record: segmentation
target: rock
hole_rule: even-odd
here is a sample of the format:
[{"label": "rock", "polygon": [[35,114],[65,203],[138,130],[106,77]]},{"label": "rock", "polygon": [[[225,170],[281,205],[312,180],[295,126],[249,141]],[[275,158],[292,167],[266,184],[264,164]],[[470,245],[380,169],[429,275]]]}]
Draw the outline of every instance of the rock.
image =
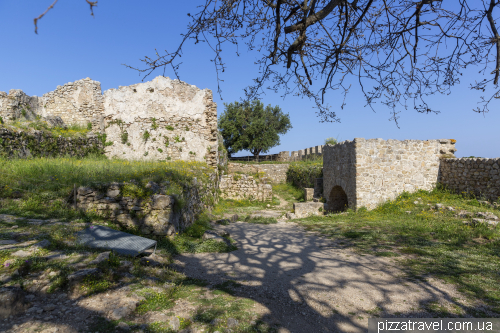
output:
[{"label": "rock", "polygon": [[149,181],[146,185],[145,187],[149,189],[154,193],[159,193],[161,189],[161,187],[156,183],[152,181]]},{"label": "rock", "polygon": [[233,223],[238,221],[239,217],[237,214],[232,215],[229,219],[231,223],[232,221]]},{"label": "rock", "polygon": [[73,273],[68,276],[68,281],[70,282],[74,282],[81,281],[84,277],[88,276],[93,275],[95,276],[100,275],[101,271],[99,269],[95,268],[90,268],[92,269],[85,269],[77,271]]},{"label": "rock", "polygon": [[0,289],[0,319],[5,319],[11,316],[16,315],[25,311],[26,304],[25,306],[24,292],[21,288],[17,287],[5,287]]},{"label": "rock", "polygon": [[105,261],[108,261],[111,252],[109,251],[101,253],[96,257],[96,258],[88,263],[90,265],[99,264]]},{"label": "rock", "polygon": [[124,322],[120,322],[117,326],[117,328],[127,331],[131,330],[130,329],[130,326]]},{"label": "rock", "polygon": [[163,210],[168,209],[172,207],[174,203],[174,201],[173,197],[167,195],[163,195],[158,194],[151,196],[152,200],[152,209],[159,210]]},{"label": "rock", "polygon": [[449,206],[445,208],[449,211],[455,212],[457,210],[453,207]]},{"label": "rock", "polygon": [[419,202],[417,201],[412,202],[416,205],[417,204],[419,204]]},{"label": "rock", "polygon": [[168,263],[167,259],[164,258],[156,254],[151,254],[151,255],[144,257],[142,257],[140,263],[145,266],[150,266],[155,267],[165,265],[169,264]]},{"label": "rock", "polygon": [[478,212],[474,215],[477,217],[486,219],[491,220],[496,220],[500,219],[494,214],[489,212]]},{"label": "rock", "polygon": [[109,316],[112,320],[119,320],[129,315],[133,310],[128,307],[122,307],[112,310]]},{"label": "rock", "polygon": [[435,204],[435,208],[437,209],[441,209],[445,206],[442,204],[441,204],[437,203],[439,204]]},{"label": "rock", "polygon": [[0,276],[0,282],[2,283],[6,283],[11,281],[12,280],[12,276],[7,274],[3,274],[1,275]]},{"label": "rock", "polygon": [[14,240],[0,240],[0,245],[10,245],[17,244],[18,242]]},{"label": "rock", "polygon": [[40,242],[39,242],[32,246],[33,249],[36,250],[45,248],[49,247],[51,243],[50,241],[45,239]]},{"label": "rock", "polygon": [[178,317],[172,317],[169,322],[170,326],[174,331],[178,331],[180,327],[180,321]]},{"label": "rock", "polygon": [[457,215],[457,217],[464,218],[468,218],[473,216],[471,212],[465,211],[460,211]]},{"label": "rock", "polygon": [[13,253],[11,253],[12,256],[17,257],[28,257],[32,255],[32,252],[30,251],[18,250],[20,251],[17,251]]},{"label": "rock", "polygon": [[220,236],[215,232],[213,231],[205,231],[205,232],[202,237],[203,240],[214,240],[218,242],[223,242],[227,244],[228,245],[230,245],[230,243],[227,239]]},{"label": "rock", "polygon": [[51,127],[57,127],[66,128],[66,126],[64,122],[60,116],[47,116],[42,119]]},{"label": "rock", "polygon": [[41,308],[45,311],[50,312],[48,311],[52,311],[57,307],[53,304],[49,304],[44,306]]},{"label": "rock", "polygon": [[239,324],[238,320],[237,320],[233,318],[228,318],[227,321],[227,327],[232,328],[238,326]]},{"label": "rock", "polygon": [[11,229],[15,229],[18,228],[18,225],[15,225],[11,227]]},{"label": "rock", "polygon": [[288,212],[287,214],[286,212],[286,218],[289,219],[295,219],[297,218],[295,214],[293,213]]},{"label": "rock", "polygon": [[218,219],[220,220],[216,220],[216,223],[222,225],[227,225],[232,221],[229,219]]}]

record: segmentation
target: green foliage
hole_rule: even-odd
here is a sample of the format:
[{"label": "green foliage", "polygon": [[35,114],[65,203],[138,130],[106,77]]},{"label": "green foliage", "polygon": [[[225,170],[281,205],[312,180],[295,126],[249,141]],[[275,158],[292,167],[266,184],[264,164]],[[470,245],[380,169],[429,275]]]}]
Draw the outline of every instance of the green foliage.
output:
[{"label": "green foliage", "polygon": [[3,118],[0,116],[0,124],[4,124]]},{"label": "green foliage", "polygon": [[144,142],[147,142],[148,138],[149,139],[151,135],[147,130],[143,133],[143,138]]},{"label": "green foliage", "polygon": [[163,150],[160,148],[156,149],[159,151],[157,152],[163,153]]},{"label": "green foliage", "polygon": [[264,108],[263,103],[258,100],[250,102],[224,104],[226,108],[219,118],[218,125],[219,129],[224,141],[224,145],[230,155],[241,150],[247,150],[257,156],[261,153],[268,152],[271,148],[280,144],[280,139],[279,135],[285,134],[288,130],[292,128],[288,114],[284,114],[278,106],[273,107],[269,105]]},{"label": "green foliage", "polygon": [[164,137],[165,148],[166,147],[170,146],[169,145],[169,138],[168,137]]},{"label": "green foliage", "polygon": [[189,131],[190,130],[188,126],[186,126],[185,129],[185,131]]},{"label": "green foliage", "polygon": [[92,129],[92,124],[93,123],[89,122],[87,124],[87,130],[91,131]]},{"label": "green foliage", "polygon": [[170,131],[173,131],[174,129],[175,128],[170,125],[167,125],[165,128]]},{"label": "green foliage", "polygon": [[180,135],[176,135],[174,138],[174,142],[178,143],[182,141],[181,140],[179,136]]},{"label": "green foliage", "polygon": [[147,151],[145,152],[144,152],[143,156],[148,156],[149,151],[148,153]]},{"label": "green foliage", "polygon": [[155,130],[159,127],[157,123],[156,122],[156,118],[151,118],[152,124],[152,129]]},{"label": "green foliage", "polygon": [[330,137],[326,139],[325,140],[325,145],[335,145],[339,142],[338,141],[336,138]]},{"label": "green foliage", "polygon": [[127,131],[123,131],[121,134],[121,140],[122,144],[126,144],[128,141],[128,133]]},{"label": "green foliage", "polygon": [[322,165],[318,164],[310,164],[296,163],[292,163],[289,168],[287,172],[287,182],[291,183],[295,186],[301,188],[310,188],[314,187],[314,182],[316,178],[323,178],[323,169]]}]

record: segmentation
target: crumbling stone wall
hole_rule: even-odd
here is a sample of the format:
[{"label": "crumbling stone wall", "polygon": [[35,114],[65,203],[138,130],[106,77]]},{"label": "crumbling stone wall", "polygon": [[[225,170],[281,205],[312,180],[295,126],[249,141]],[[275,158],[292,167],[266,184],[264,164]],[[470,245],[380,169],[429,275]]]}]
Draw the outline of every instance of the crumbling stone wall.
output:
[{"label": "crumbling stone wall", "polygon": [[[93,212],[101,216],[105,216],[115,223],[125,227],[139,229],[142,234],[171,235],[184,230],[194,222],[197,215],[206,209],[211,209],[217,200],[217,176],[213,172],[210,183],[204,185],[196,181],[189,185],[185,185],[181,198],[174,195],[168,195],[168,181],[158,184],[151,182],[146,186],[153,193],[146,198],[123,196],[123,190],[124,186],[131,183],[117,183],[103,184],[99,188],[85,187],[80,187],[76,190],[76,208],[89,212]],[[68,204],[74,204],[75,198],[72,194],[68,200]]]},{"label": "crumbling stone wall", "polygon": [[444,185],[449,189],[456,191],[458,193],[465,193],[474,195],[478,198],[484,198],[491,201],[495,201],[499,199],[500,195],[500,158],[461,158],[457,159],[442,159],[440,164],[439,173],[439,182]]},{"label": "crumbling stone wall", "polygon": [[180,81],[160,76],[151,81],[117,89],[110,89],[101,95],[101,84],[88,78],[66,84],[40,97],[30,97],[19,90],[11,90],[8,94],[0,91],[0,115],[6,122],[23,117],[29,119],[39,117],[59,116],[67,125],[74,124],[86,126],[91,122],[93,131],[106,135],[106,156],[132,160],[142,159],[153,160],[182,160],[205,161],[216,169],[218,162],[217,110],[210,89],[201,90],[194,86]]},{"label": "crumbling stone wall", "polygon": [[438,181],[439,164],[442,157],[454,157],[455,147],[455,140],[403,140],[405,141],[374,139],[366,140],[362,138],[356,138],[352,141],[345,141],[336,145],[323,147],[323,154],[324,161],[323,168],[324,196],[327,200],[327,206],[329,210],[337,211],[345,209],[345,205],[353,209],[361,207],[372,209],[382,202],[393,199],[404,191],[413,192],[419,189],[428,190],[432,189]]},{"label": "crumbling stone wall", "polygon": [[217,136],[217,114],[216,105],[212,99],[212,93],[209,89],[201,90],[196,87],[177,80],[173,80],[163,77],[157,77],[152,81],[109,90],[104,93],[105,131],[108,141],[113,144],[106,147],[106,156],[128,159],[181,160],[205,161],[216,168],[218,151]]},{"label": "crumbling stone wall", "polygon": [[86,127],[88,123],[92,123],[94,129],[100,131],[104,129],[102,126],[103,112],[103,98],[101,92],[101,87],[99,82],[87,78],[56,87],[54,91],[45,94],[41,97],[33,96],[28,96],[21,90],[16,89],[10,90],[8,95],[4,92],[0,92],[0,116],[6,121],[16,120],[22,118],[33,120],[37,117],[58,116],[63,120],[65,124],[77,124]]},{"label": "crumbling stone wall", "polygon": [[253,176],[250,176],[242,174],[232,174],[221,176],[220,184],[221,198],[230,199],[244,199],[264,201],[272,201],[272,186],[269,184],[257,183]]},{"label": "crumbling stone wall", "polygon": [[228,173],[244,173],[250,175],[252,175],[260,173],[264,173],[265,177],[269,179],[272,183],[282,183],[286,182],[287,176],[287,172],[290,166],[290,165],[286,163],[280,164],[254,164],[232,163],[228,163]]},{"label": "crumbling stone wall", "polygon": [[0,126],[0,156],[20,158],[35,157],[53,157],[69,155],[70,156],[84,157],[90,154],[103,154],[104,152],[102,141],[97,136],[92,134],[86,137],[69,138],[57,137],[45,132],[36,130],[26,131],[15,129],[10,129]]}]

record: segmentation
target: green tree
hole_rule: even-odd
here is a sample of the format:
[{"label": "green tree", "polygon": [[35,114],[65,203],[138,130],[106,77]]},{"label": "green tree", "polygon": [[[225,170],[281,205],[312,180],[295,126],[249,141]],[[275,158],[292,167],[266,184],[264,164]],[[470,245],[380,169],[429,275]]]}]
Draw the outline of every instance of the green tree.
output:
[{"label": "green tree", "polygon": [[228,151],[229,156],[241,150],[248,150],[258,159],[259,154],[268,152],[270,148],[274,147],[280,144],[280,139],[279,135],[284,134],[292,127],[290,120],[289,115],[283,113],[279,106],[272,107],[270,104],[264,108],[263,103],[258,100],[253,100],[252,102],[246,101],[241,103],[237,102],[224,104],[225,109],[219,118],[218,124],[225,146]]}]

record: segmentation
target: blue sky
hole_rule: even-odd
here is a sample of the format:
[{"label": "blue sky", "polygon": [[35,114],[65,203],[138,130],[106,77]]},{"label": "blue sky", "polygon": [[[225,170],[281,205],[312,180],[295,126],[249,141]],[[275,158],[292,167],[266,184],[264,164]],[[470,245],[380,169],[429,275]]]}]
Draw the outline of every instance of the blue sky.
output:
[{"label": "blue sky", "polygon": [[[42,95],[65,83],[88,77],[101,82],[103,91],[140,82],[143,78],[138,73],[122,65],[140,66],[140,59],[146,56],[153,56],[155,48],[171,50],[177,46],[188,21],[187,13],[196,13],[196,5],[202,1],[162,1],[100,0],[95,10],[95,19],[90,16],[89,7],[84,0],[59,0],[54,9],[39,21],[39,34],[34,33],[33,19],[43,12],[53,1],[49,0],[0,1],[0,30],[2,34],[2,51],[0,55],[0,90],[21,89],[30,95]],[[457,156],[500,157],[500,115],[498,101],[494,101],[490,106],[491,111],[485,115],[475,113],[471,110],[477,106],[479,94],[468,89],[469,80],[465,78],[460,86],[455,87],[451,95],[435,95],[430,101],[442,112],[438,115],[432,114],[420,114],[413,110],[400,110],[399,130],[390,118],[390,111],[382,105],[376,106],[376,113],[364,106],[362,96],[355,86],[346,99],[347,105],[340,110],[341,96],[332,91],[327,94],[326,102],[334,107],[342,123],[320,123],[311,101],[290,96],[283,100],[279,94],[270,93],[262,98],[264,104],[279,105],[283,111],[290,114],[293,129],[281,138],[281,145],[272,149],[270,154],[285,150],[292,151],[322,144],[327,137],[334,137],[340,140],[351,140],[355,137],[393,139],[429,139],[452,138],[457,140]],[[222,78],[222,101],[217,92],[217,81],[209,47],[205,45],[194,45],[189,42],[185,48],[180,71],[180,79],[199,88],[212,88],[219,115],[224,110],[223,103],[238,101],[243,95],[243,90],[258,73],[258,67],[252,64],[259,56],[258,51],[248,52],[240,50],[241,54],[238,58],[230,47],[223,49],[227,69]],[[475,67],[465,75],[482,80]],[[148,80],[163,73],[157,70]],[[167,70],[165,75],[174,78],[173,72]]]}]

